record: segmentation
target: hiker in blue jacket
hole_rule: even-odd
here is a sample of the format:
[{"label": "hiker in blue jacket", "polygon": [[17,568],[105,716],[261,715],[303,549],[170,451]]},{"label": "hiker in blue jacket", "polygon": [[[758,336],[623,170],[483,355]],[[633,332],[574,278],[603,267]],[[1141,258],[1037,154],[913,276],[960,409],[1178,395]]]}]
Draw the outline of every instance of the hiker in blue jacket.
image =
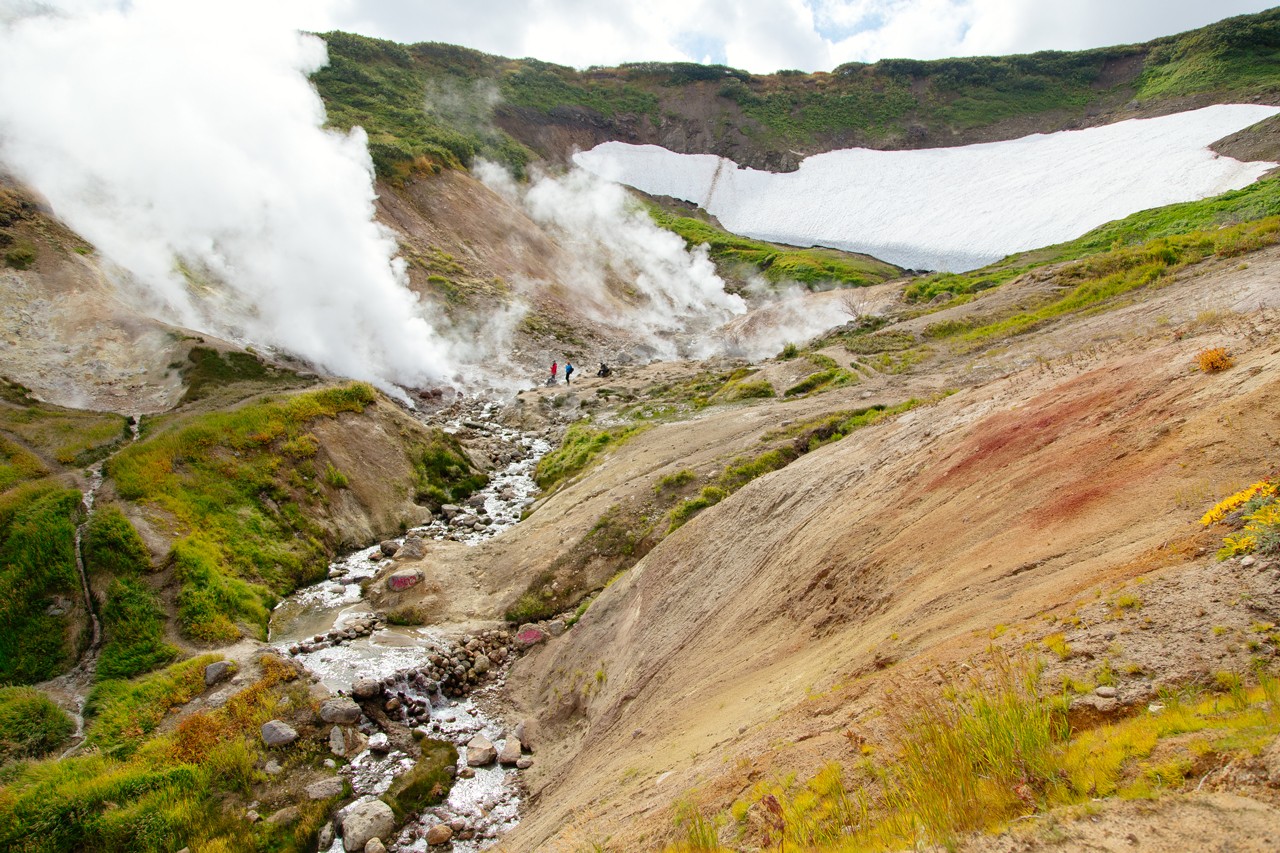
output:
[{"label": "hiker in blue jacket", "polygon": [[565,368],[565,372],[566,384],[570,384],[571,375],[574,371],[574,366],[570,363],[566,362]]}]

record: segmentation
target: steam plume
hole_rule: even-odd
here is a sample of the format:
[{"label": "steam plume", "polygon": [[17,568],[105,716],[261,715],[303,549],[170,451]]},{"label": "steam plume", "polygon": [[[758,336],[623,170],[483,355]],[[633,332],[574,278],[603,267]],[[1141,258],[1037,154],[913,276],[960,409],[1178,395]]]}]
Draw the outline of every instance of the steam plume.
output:
[{"label": "steam plume", "polygon": [[32,4],[10,7],[0,23],[0,162],[46,197],[56,214],[97,247],[147,298],[156,314],[196,330],[285,349],[337,374],[374,381],[382,386],[427,384],[452,374],[451,357],[407,285],[392,236],[373,220],[372,168],[363,131],[341,134],[324,130],[324,107],[306,77],[327,61],[325,45],[293,27],[306,6],[298,2],[255,3],[250,0],[136,0],[122,9],[77,2],[78,12],[31,14]]}]

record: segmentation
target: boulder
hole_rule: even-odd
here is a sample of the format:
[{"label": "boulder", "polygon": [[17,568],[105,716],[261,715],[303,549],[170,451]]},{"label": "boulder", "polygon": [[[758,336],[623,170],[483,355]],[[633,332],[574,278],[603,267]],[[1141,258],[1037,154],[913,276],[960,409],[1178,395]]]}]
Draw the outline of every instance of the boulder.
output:
[{"label": "boulder", "polygon": [[462,512],[462,507],[451,504],[446,504],[441,507],[441,512],[448,520],[452,520],[454,516]]},{"label": "boulder", "polygon": [[261,726],[261,734],[264,744],[269,747],[275,747],[287,745],[295,741],[298,735],[295,729],[282,721],[278,720],[271,720]]},{"label": "boulder", "polygon": [[229,661],[217,661],[206,666],[204,672],[204,677],[206,686],[212,686],[230,675],[234,670],[234,665]]},{"label": "boulder", "polygon": [[320,716],[323,722],[342,725],[352,725],[358,721],[362,713],[358,704],[352,698],[343,696],[327,700],[321,705]]},{"label": "boulder", "polygon": [[367,745],[370,750],[377,753],[384,754],[390,751],[391,745],[387,734],[383,732],[378,732],[369,737]]},{"label": "boulder", "polygon": [[466,744],[467,756],[467,764],[472,767],[481,767],[490,764],[496,759],[497,751],[492,742],[482,734],[477,734]]},{"label": "boulder", "polygon": [[343,780],[337,776],[330,776],[321,779],[307,786],[305,790],[307,797],[311,800],[324,800],[340,795],[343,790]]},{"label": "boulder", "polygon": [[452,828],[449,824],[441,823],[433,826],[427,831],[425,838],[428,845],[433,846],[443,845],[448,843],[452,840],[454,833]]},{"label": "boulder", "polygon": [[395,828],[395,816],[389,805],[377,799],[351,806],[342,821],[344,852],[351,853],[364,850],[369,840],[375,838],[389,837]]},{"label": "boulder", "polygon": [[360,678],[355,681],[352,686],[352,694],[358,699],[369,699],[378,696],[382,690],[382,685],[378,680],[369,678]]},{"label": "boulder", "polygon": [[387,557],[393,557],[400,548],[400,544],[393,540],[384,540],[379,545],[379,550],[381,554]]},{"label": "boulder", "polygon": [[515,736],[510,736],[505,739],[503,746],[497,755],[498,763],[505,766],[514,766],[519,760],[521,756],[521,748],[519,740]]},{"label": "boulder", "polygon": [[396,554],[396,559],[410,559],[415,560],[420,559],[424,556],[425,550],[425,545],[421,536],[415,533],[410,533],[405,537],[404,542]]},{"label": "boulder", "polygon": [[518,645],[524,648],[529,648],[540,643],[545,641],[548,637],[547,633],[537,626],[529,625],[523,625],[516,634],[516,641]]},{"label": "boulder", "polygon": [[346,747],[343,729],[339,726],[335,726],[330,732],[329,740],[331,753],[339,757],[344,757],[346,754]]},{"label": "boulder", "polygon": [[423,580],[423,573],[415,569],[405,569],[394,572],[387,578],[386,585],[388,591],[396,592],[411,588],[419,583]]},{"label": "boulder", "polygon": [[539,726],[535,718],[526,718],[517,725],[514,732],[515,736],[519,741],[524,749],[530,752],[535,752],[535,746],[539,733]]}]

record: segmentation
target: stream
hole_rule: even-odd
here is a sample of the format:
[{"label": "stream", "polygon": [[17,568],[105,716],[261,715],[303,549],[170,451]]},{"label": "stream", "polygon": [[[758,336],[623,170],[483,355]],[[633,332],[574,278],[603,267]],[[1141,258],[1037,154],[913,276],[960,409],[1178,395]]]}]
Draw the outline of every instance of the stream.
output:
[{"label": "stream", "polygon": [[[501,748],[509,728],[488,710],[513,659],[514,639],[504,628],[477,632],[473,626],[388,626],[363,597],[362,584],[392,562],[379,543],[347,555],[330,564],[328,579],[300,590],[278,604],[271,617],[270,643],[309,670],[333,693],[351,694],[357,679],[377,680],[399,707],[387,715],[417,729],[420,735],[452,741],[459,749],[456,779],[446,802],[408,821],[396,837],[384,840],[389,851],[427,851],[426,832],[438,823],[450,824],[455,834],[451,849],[465,853],[487,848],[518,823],[520,804],[519,770],[497,764],[472,768],[467,765],[467,742],[480,733]],[[410,535],[433,540],[451,539],[475,545],[515,525],[539,491],[531,476],[538,460],[551,449],[545,435],[522,432],[496,424],[497,404],[475,402],[465,407],[466,414],[445,422],[446,433],[466,429],[500,447],[505,466],[491,471],[489,483],[461,506],[448,506],[428,523],[393,541],[401,548]],[[413,758],[396,749],[377,751],[366,746],[338,771],[351,785],[358,802],[386,793],[396,777],[414,767]],[[494,649],[490,657],[502,661],[480,679],[483,685],[469,691],[466,679],[439,678],[443,668],[432,664],[463,653],[462,648]],[[361,734],[372,738],[379,730],[367,718],[361,718]],[[343,843],[337,838],[328,850],[340,853]]]}]

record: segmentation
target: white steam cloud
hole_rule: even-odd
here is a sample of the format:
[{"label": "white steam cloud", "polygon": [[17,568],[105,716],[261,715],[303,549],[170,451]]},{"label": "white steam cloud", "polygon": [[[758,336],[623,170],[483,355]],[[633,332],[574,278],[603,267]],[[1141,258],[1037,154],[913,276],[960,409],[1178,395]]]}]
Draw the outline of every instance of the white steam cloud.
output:
[{"label": "white steam cloud", "polygon": [[475,167],[476,175],[495,191],[521,206],[533,220],[553,233],[570,258],[568,266],[556,272],[572,293],[576,308],[597,321],[624,326],[659,358],[704,357],[719,351],[720,344],[706,334],[747,309],[741,297],[726,292],[704,247],[688,250],[682,238],[657,226],[622,186],[598,179],[580,168],[559,177],[538,176],[526,188],[516,184],[502,167],[482,162]]},{"label": "white steam cloud", "polygon": [[136,0],[122,9],[77,2],[77,12],[30,14],[31,4],[9,5],[0,26],[0,163],[45,196],[56,213],[142,288],[161,318],[216,335],[281,348],[334,373],[390,385],[422,386],[452,375],[451,356],[408,287],[392,234],[374,221],[372,168],[363,131],[341,134],[324,130],[324,106],[306,76],[327,62],[325,45],[292,25],[305,10],[306,3],[241,0]]}]

